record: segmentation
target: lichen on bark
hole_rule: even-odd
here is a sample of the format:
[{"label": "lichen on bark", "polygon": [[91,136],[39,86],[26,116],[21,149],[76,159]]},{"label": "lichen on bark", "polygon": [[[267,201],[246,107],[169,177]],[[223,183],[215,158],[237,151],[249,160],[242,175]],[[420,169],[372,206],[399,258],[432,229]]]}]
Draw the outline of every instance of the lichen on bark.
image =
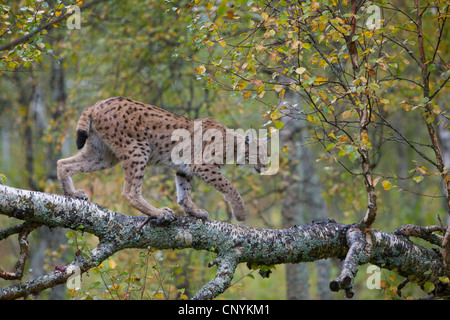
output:
[{"label": "lichen on bark", "polygon": [[[186,249],[213,251],[217,254],[216,264],[218,269],[216,276],[194,295],[199,299],[212,299],[228,288],[238,263],[246,263],[250,265],[268,265],[307,262],[330,258],[344,259],[341,275],[351,275],[351,281],[342,286],[337,284],[336,289],[352,290],[353,279],[356,275],[357,266],[368,262],[396,272],[414,282],[422,284],[428,281],[437,283],[444,274],[442,255],[437,251],[420,246],[411,241],[405,235],[391,234],[373,230],[370,237],[364,236],[367,232],[357,224],[349,225],[338,223],[332,220],[322,221],[284,229],[262,229],[211,220],[202,220],[191,217],[179,216],[171,223],[159,225],[147,224],[138,233],[137,228],[145,221],[147,217],[120,214],[86,201],[77,200],[64,196],[17,189],[0,185],[0,214],[28,222],[54,227],[63,227],[90,233],[98,237],[99,244],[92,252],[91,259],[83,258],[72,262],[68,265],[77,264],[83,272],[99,264],[117,251],[129,248]],[[0,298],[17,298],[64,283],[68,276],[62,272],[56,271],[31,281],[0,289]],[[10,231],[0,232],[6,236],[11,235]]]}]

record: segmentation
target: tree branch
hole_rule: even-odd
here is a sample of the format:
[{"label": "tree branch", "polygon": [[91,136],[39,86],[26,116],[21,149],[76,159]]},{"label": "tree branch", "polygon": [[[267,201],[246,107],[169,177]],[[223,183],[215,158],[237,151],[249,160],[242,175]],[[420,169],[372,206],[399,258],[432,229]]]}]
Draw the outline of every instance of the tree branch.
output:
[{"label": "tree branch", "polygon": [[[55,24],[56,25],[71,16],[74,12],[69,13],[67,9],[59,16],[54,18],[50,18],[48,22],[42,24],[33,31],[23,36],[1,46],[0,47],[0,52],[10,50],[22,43],[26,42],[41,32],[45,30],[49,31],[53,29]],[[79,9],[86,9],[105,0],[93,0],[92,2],[84,4]]]},{"label": "tree branch", "polygon": [[234,253],[230,253],[226,255],[222,255],[216,258],[215,263],[218,267],[215,278],[202,287],[195,295],[192,300],[208,300],[212,299],[225,291],[229,287],[234,275],[235,270],[238,264],[239,249]]},{"label": "tree branch", "polygon": [[[216,262],[218,269],[215,277],[196,293],[194,299],[212,299],[228,288],[237,265],[244,262],[261,265],[308,262],[329,258],[345,259],[340,279],[345,279],[344,273],[356,277],[356,266],[368,262],[396,272],[421,285],[427,282],[438,283],[441,276],[445,276],[442,257],[440,253],[415,244],[404,235],[396,235],[374,230],[369,233],[363,230],[359,224],[351,225],[340,224],[332,220],[317,222],[287,229],[260,229],[210,220],[205,221],[191,217],[179,216],[171,223],[164,225],[145,225],[140,232],[136,232],[137,228],[147,217],[125,215],[108,210],[93,203],[59,195],[28,191],[0,185],[0,214],[30,223],[41,224],[50,227],[63,227],[90,233],[100,238],[98,246],[91,251],[91,255],[88,259],[81,255],[62,269],[67,269],[71,266],[80,267],[81,274],[96,266],[116,252],[128,248],[146,249],[150,246],[157,249],[181,249],[192,248],[198,250],[214,251],[217,255]],[[0,289],[0,299],[15,299],[65,283],[71,274],[57,270],[51,273],[23,283]],[[347,292],[352,292],[352,280],[349,285],[343,289]],[[371,235],[370,239],[365,238],[362,234]]]},{"label": "tree branch", "polygon": [[335,291],[344,290],[347,298],[353,297],[354,293],[353,287],[354,279],[358,270],[358,266],[368,262],[370,250],[366,250],[367,242],[362,231],[357,228],[350,228],[347,233],[347,240],[350,246],[345,259],[343,265],[340,275],[330,283],[330,290]]}]

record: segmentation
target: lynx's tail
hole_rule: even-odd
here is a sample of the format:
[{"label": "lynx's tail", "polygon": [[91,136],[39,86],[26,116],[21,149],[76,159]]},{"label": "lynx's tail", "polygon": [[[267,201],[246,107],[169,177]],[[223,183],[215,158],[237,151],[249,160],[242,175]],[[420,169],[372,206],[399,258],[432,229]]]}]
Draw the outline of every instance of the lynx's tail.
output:
[{"label": "lynx's tail", "polygon": [[80,149],[84,146],[89,134],[91,120],[92,106],[85,109],[84,109],[78,121],[77,126],[76,134],[77,134],[76,144],[78,149]]}]

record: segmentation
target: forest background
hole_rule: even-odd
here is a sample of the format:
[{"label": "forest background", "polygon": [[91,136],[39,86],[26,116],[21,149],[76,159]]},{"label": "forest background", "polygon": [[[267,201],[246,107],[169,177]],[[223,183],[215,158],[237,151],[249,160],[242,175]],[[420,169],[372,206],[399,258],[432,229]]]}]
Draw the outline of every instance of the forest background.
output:
[{"label": "forest background", "polygon": [[[231,128],[269,128],[280,130],[280,170],[275,176],[259,176],[233,166],[225,167],[225,173],[241,193],[249,209],[248,226],[266,228],[285,228],[330,218],[342,223],[354,223],[367,218],[367,202],[376,190],[377,210],[374,228],[390,232],[405,224],[434,225],[447,221],[448,205],[442,181],[447,181],[450,146],[447,109],[449,69],[447,59],[449,36],[447,30],[448,5],[443,1],[358,1],[358,27],[352,31],[352,1],[306,1],[296,4],[286,1],[110,1],[0,1],[0,183],[18,188],[61,194],[56,174],[56,161],[75,153],[74,130],[81,111],[99,100],[114,96],[123,96],[155,105],[191,118],[213,118]],[[125,250],[117,253],[85,277],[80,291],[61,286],[32,297],[42,299],[188,299],[215,273],[207,266],[214,258],[213,253],[190,250],[149,250]],[[343,299],[343,294],[329,291],[329,282],[339,274],[340,260],[321,260],[313,263],[268,266],[270,277],[262,280],[256,270],[240,264],[230,287],[220,298],[229,299]],[[72,259],[78,250],[88,250],[96,240],[82,231],[42,228],[30,235],[30,256],[22,280],[33,279]],[[121,197],[123,177],[121,166],[104,171],[77,175],[74,183],[86,189],[92,201],[117,212],[138,215]],[[355,284],[355,299],[418,298],[426,296],[434,287],[430,283],[423,289],[409,285],[398,294],[398,286],[404,279],[393,272],[381,269],[379,288],[370,287],[368,265],[361,265]],[[164,168],[150,167],[146,172],[143,195],[158,207],[174,207],[176,197],[173,172]],[[230,209],[220,194],[202,182],[195,181],[192,199],[215,220],[231,221]],[[6,269],[18,260],[19,245],[14,238],[0,242],[0,267]],[[429,135],[430,124],[436,129],[446,166],[439,167]],[[363,101],[371,103],[368,129],[361,125],[362,113],[352,97],[365,94]],[[415,17],[419,6],[428,60],[422,62]],[[12,220],[0,215],[1,229],[15,225]],[[369,172],[364,170],[365,151],[370,164],[371,186],[366,183]],[[295,28],[295,21],[309,22],[309,29]],[[424,81],[426,77],[431,91],[424,97]],[[59,20],[45,28],[37,29],[52,19]],[[348,91],[340,91],[339,85],[346,81]],[[27,41],[7,46],[31,34]],[[418,243],[426,247],[433,247],[419,238]],[[0,278],[0,288],[10,284]],[[377,29],[367,22],[381,22]],[[379,20],[369,20],[377,11]],[[349,44],[356,44],[355,53]]]}]

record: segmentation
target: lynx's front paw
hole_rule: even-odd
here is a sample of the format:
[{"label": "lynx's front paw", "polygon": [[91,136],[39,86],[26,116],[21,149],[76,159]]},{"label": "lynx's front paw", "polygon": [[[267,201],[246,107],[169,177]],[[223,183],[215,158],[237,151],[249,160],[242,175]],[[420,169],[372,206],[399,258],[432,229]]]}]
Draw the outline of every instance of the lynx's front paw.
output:
[{"label": "lynx's front paw", "polygon": [[164,207],[159,209],[159,214],[160,215],[156,216],[154,221],[157,223],[163,223],[170,222],[174,220],[175,220],[175,214],[171,209],[167,207]]},{"label": "lynx's front paw", "polygon": [[87,195],[84,190],[76,190],[76,191],[72,196],[72,197],[82,200],[89,201],[89,197]]},{"label": "lynx's front paw", "polygon": [[175,218],[175,214],[171,209],[167,207],[162,207],[164,208],[158,209],[158,214],[156,215],[149,215],[147,219],[141,224],[138,226],[137,230],[139,231],[148,223],[163,224],[171,222],[176,219]]}]

